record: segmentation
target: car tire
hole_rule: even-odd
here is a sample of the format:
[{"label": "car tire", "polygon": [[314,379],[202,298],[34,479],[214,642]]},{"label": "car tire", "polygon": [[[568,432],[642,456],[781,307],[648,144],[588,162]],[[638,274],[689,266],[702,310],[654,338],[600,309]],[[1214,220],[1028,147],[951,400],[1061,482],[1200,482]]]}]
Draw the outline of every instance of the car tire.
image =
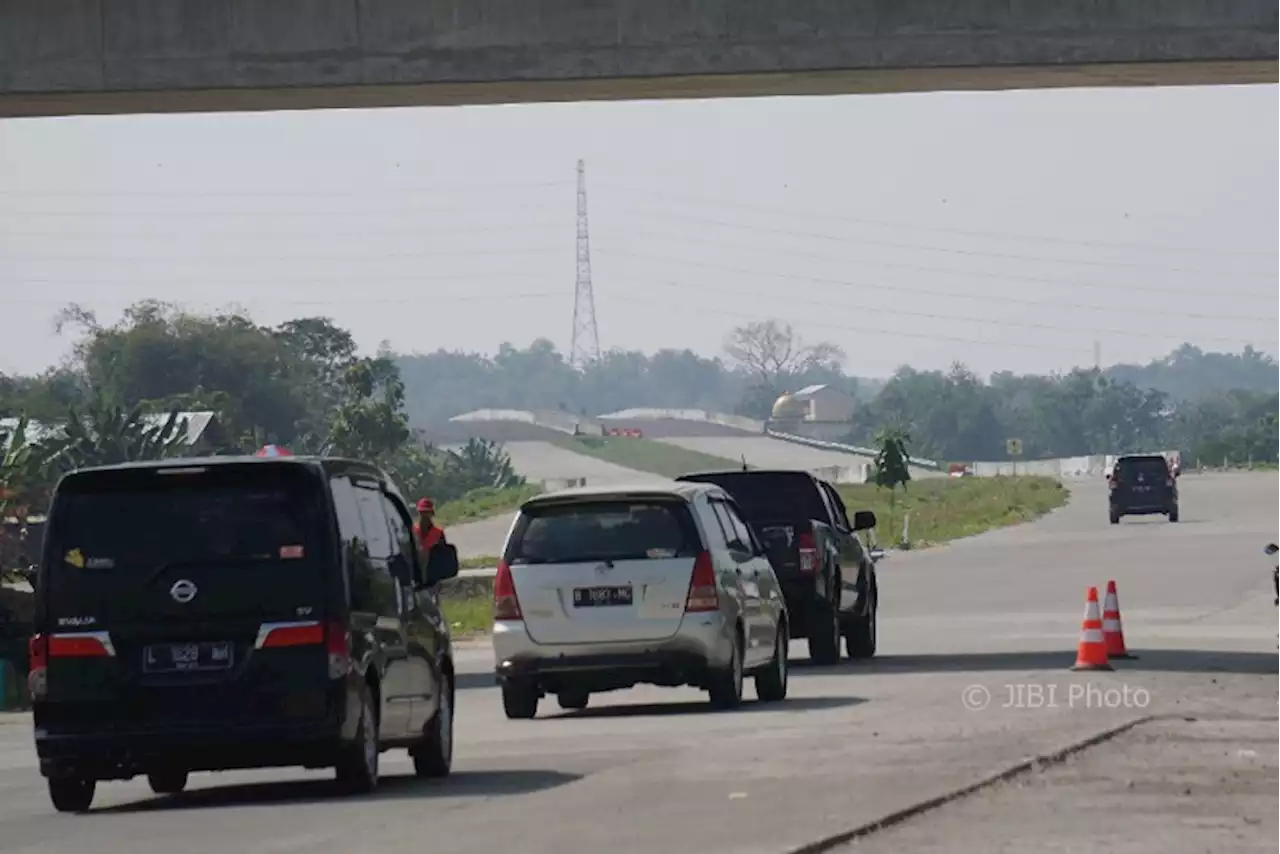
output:
[{"label": "car tire", "polygon": [[556,698],[561,709],[569,711],[576,711],[585,709],[588,705],[590,696],[589,692],[577,690],[571,690],[558,693]]},{"label": "car tire", "polygon": [[84,813],[89,811],[96,791],[96,781],[77,777],[61,777],[47,779],[49,793],[52,804],[58,812],[69,813]]},{"label": "car tire", "polygon": [[874,587],[868,614],[853,619],[845,639],[846,653],[848,658],[856,660],[873,658],[876,654],[877,644],[878,592],[874,592]]},{"label": "car tire", "polygon": [[1109,516],[1110,524],[1114,525],[1118,524],[1121,518],[1121,514],[1115,511],[1111,511]]},{"label": "car tire", "polygon": [[733,643],[730,662],[727,667],[712,669],[708,687],[711,705],[716,709],[725,710],[734,709],[741,705],[743,694],[744,671],[743,656],[743,642],[741,632],[737,630]]},{"label": "car tire", "polygon": [[439,708],[428,724],[423,742],[411,752],[416,775],[420,778],[427,779],[443,778],[450,774],[453,755],[454,737],[454,690],[451,678],[446,673],[442,678]]},{"label": "car tire", "polygon": [[828,600],[820,600],[814,604],[808,638],[810,659],[817,665],[826,666],[838,663],[840,656],[840,647],[841,629],[838,609]]},{"label": "car tire", "polygon": [[775,653],[768,666],[755,675],[755,687],[758,700],[762,702],[779,702],[785,699],[787,693],[789,670],[789,639],[786,624],[780,623],[777,628],[775,642]]},{"label": "car tire", "polygon": [[1168,514],[1168,521],[1172,523],[1177,523],[1179,520],[1179,508],[1175,505]]},{"label": "car tire", "polygon": [[501,689],[504,711],[508,719],[532,719],[536,716],[540,698],[538,692],[533,686],[526,683],[515,681],[506,681],[502,683]]},{"label": "car tire", "polygon": [[186,771],[157,771],[147,775],[148,782],[151,789],[156,795],[177,795],[184,791],[190,778]]},{"label": "car tire", "polygon": [[344,746],[335,767],[337,782],[343,791],[350,794],[365,794],[375,790],[378,783],[380,750],[379,723],[372,697],[372,691],[367,684],[361,683],[358,699],[360,706],[360,716],[357,726],[357,739],[349,745]]}]

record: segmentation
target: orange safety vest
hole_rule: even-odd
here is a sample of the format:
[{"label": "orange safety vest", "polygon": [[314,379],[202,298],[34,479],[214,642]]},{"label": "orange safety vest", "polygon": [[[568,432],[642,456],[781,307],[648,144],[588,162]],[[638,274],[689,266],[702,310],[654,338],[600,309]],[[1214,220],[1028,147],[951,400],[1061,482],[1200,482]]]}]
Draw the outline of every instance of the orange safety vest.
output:
[{"label": "orange safety vest", "polygon": [[428,552],[443,539],[443,530],[437,526],[433,525],[424,533],[419,522],[415,522],[414,527],[415,533],[418,539],[420,549],[425,552]]}]

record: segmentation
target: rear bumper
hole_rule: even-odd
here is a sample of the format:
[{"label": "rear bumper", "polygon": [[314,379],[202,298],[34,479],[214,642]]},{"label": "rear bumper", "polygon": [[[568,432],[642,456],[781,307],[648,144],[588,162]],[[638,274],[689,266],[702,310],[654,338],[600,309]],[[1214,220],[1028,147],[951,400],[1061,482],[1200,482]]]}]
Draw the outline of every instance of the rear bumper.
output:
[{"label": "rear bumper", "polygon": [[239,724],[216,729],[179,727],[129,731],[93,732],[52,732],[36,729],[35,742],[42,774],[47,777],[74,775],[103,779],[126,779],[158,768],[206,771],[297,766],[322,767],[333,764],[343,743],[341,722],[335,719],[302,724],[295,722],[265,725]]},{"label": "rear bumper", "polygon": [[540,645],[533,641],[522,622],[497,623],[494,631],[495,673],[500,683],[517,680],[534,684],[545,693],[557,693],[564,688],[592,691],[616,690],[640,684],[705,686],[709,669],[728,665],[732,654],[733,637],[732,628],[718,613],[692,619],[687,618],[678,633],[663,640],[563,645]]},{"label": "rear bumper", "polygon": [[1111,512],[1128,515],[1140,515],[1165,514],[1178,505],[1176,499],[1162,498],[1144,498],[1135,500],[1111,501],[1110,506]]}]

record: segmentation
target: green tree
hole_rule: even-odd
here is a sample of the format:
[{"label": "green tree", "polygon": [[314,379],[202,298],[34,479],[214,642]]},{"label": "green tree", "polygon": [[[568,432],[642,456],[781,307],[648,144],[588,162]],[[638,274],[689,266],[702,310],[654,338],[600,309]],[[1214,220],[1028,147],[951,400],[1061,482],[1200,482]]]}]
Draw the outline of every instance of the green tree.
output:
[{"label": "green tree", "polygon": [[347,369],[343,378],[345,395],[332,419],[326,444],[328,451],[337,455],[374,461],[386,460],[407,443],[412,436],[404,409],[404,387],[394,361],[384,357],[358,360]]},{"label": "green tree", "polygon": [[[872,480],[878,488],[887,488],[890,492],[890,525],[893,526],[897,490],[900,486],[904,491],[911,478],[908,445],[911,439],[905,431],[893,428],[884,428],[876,436],[876,454],[873,465]],[[905,540],[900,545],[908,545]]]},{"label": "green tree", "polygon": [[180,455],[186,448],[186,424],[177,410],[170,412],[162,422],[150,417],[140,405],[128,410],[96,398],[83,411],[71,410],[58,432],[40,443],[48,462],[62,472],[88,467],[117,464],[132,461],[161,459]]}]

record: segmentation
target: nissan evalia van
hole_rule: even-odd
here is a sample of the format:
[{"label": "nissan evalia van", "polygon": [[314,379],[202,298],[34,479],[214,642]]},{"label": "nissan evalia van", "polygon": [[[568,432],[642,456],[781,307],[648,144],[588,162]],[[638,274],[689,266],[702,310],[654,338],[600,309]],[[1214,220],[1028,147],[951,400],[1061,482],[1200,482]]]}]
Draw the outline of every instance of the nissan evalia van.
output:
[{"label": "nissan evalia van", "polygon": [[458,573],[457,551],[446,545],[420,557],[406,503],[391,480],[374,466],[341,459],[220,457],[150,462],[80,470],[65,476],[56,487],[36,581],[36,633],[29,646],[35,746],[53,804],[59,812],[88,811],[98,782],[146,775],[154,793],[174,795],[185,788],[190,772],[290,766],[333,767],[342,790],[367,793],[377,786],[380,751],[407,747],[420,777],[445,777],[452,767],[454,684],[451,638],[437,600],[438,583]]}]

